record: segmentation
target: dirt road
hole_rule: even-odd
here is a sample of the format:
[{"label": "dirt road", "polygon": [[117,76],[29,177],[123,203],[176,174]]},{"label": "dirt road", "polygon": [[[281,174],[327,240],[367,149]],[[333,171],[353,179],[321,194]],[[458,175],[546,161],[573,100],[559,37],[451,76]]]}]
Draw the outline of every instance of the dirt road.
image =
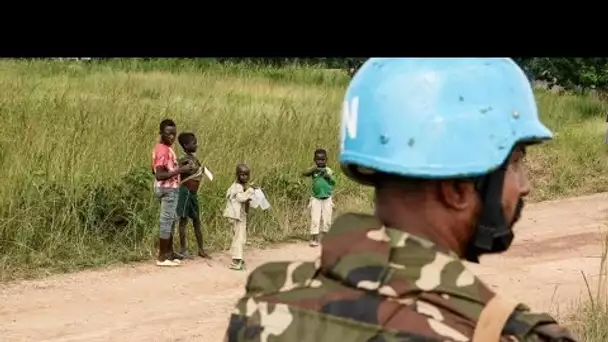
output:
[{"label": "dirt road", "polygon": [[[199,341],[212,342],[221,341],[229,314],[236,298],[241,295],[247,274],[228,270],[229,257],[219,254],[213,262],[191,261],[179,268],[159,269],[151,263],[51,277],[43,280],[0,286],[0,339],[4,341],[130,341]],[[597,280],[608,206],[608,193],[568,200],[529,205],[517,229],[517,237],[514,247],[504,255],[483,258],[482,265],[471,265],[472,270],[501,291],[529,304],[538,309],[563,315],[580,296],[585,294],[582,272],[593,281]],[[318,251],[302,243],[263,251],[250,251],[250,268],[266,261],[298,258],[303,260],[315,258]]]}]

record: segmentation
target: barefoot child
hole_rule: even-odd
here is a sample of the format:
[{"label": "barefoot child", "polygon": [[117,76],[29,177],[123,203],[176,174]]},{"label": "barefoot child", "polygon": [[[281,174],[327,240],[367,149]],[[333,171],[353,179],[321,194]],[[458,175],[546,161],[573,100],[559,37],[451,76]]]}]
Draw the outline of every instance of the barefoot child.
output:
[{"label": "barefoot child", "polygon": [[238,164],[236,170],[236,181],[231,185],[226,194],[227,202],[223,215],[228,218],[231,224],[233,232],[231,251],[232,257],[232,263],[229,267],[235,270],[244,270],[245,264],[243,257],[243,252],[246,242],[246,236],[247,216],[249,209],[249,204],[254,195],[254,191],[257,187],[253,185],[248,187],[248,183],[250,175],[250,171],[247,165],[243,164]]},{"label": "barefoot child", "polygon": [[176,208],[179,219],[179,235],[180,247],[179,254],[185,257],[189,256],[187,248],[186,229],[189,217],[191,219],[195,235],[198,248],[198,256],[209,259],[212,258],[203,250],[203,237],[201,229],[200,208],[197,194],[203,175],[203,167],[195,155],[197,148],[197,140],[195,135],[189,132],[179,133],[178,140],[185,154],[178,162],[179,166],[189,164],[194,165],[194,169],[180,173],[181,181],[178,194],[177,208]]},{"label": "barefoot child", "polygon": [[157,263],[158,266],[178,266],[181,258],[173,253],[173,231],[176,219],[176,209],[178,189],[180,180],[180,173],[193,170],[190,164],[182,166],[178,166],[176,156],[172,148],[176,135],[176,125],[171,119],[165,119],[160,124],[160,140],[155,146],[153,152],[153,169],[155,178],[154,189],[155,196],[161,201],[161,208],[159,222],[159,253]]},{"label": "barefoot child", "polygon": [[321,225],[321,232],[326,234],[329,229],[332,219],[334,205],[332,200],[332,196],[335,184],[335,180],[332,170],[326,166],[327,160],[327,152],[323,149],[317,149],[314,153],[314,158],[315,166],[303,172],[301,176],[308,177],[312,177],[312,195],[309,206],[311,210],[311,221],[310,232],[311,236],[310,247],[316,247],[319,243],[319,230]]}]

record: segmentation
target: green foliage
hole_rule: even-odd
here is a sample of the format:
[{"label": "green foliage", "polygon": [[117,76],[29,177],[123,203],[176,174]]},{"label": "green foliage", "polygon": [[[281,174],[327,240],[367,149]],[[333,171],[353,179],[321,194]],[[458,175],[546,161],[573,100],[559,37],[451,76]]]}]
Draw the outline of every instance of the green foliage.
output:
[{"label": "green foliage", "polygon": [[590,89],[594,89],[603,90],[608,88],[608,58],[516,58],[516,60],[534,79],[546,81],[553,85],[559,85],[568,90],[576,90],[584,92]]},{"label": "green foliage", "polygon": [[[551,86],[558,85],[568,90],[573,90],[584,92],[590,89],[596,89],[601,90],[608,89],[608,58],[601,57],[589,58],[564,58],[536,57],[528,58],[514,57],[514,60],[523,67],[531,79],[548,82]],[[349,57],[347,58],[267,58],[254,60],[250,59],[225,59],[232,62],[237,61],[277,67],[289,65],[312,66],[342,69],[351,76],[355,73],[367,58],[357,57]]]},{"label": "green foliage", "polygon": [[[531,79],[548,82],[551,86],[558,85],[568,90],[575,90],[582,92],[592,89],[604,90],[608,88],[608,58],[568,58],[530,57],[526,58],[514,57],[515,61],[522,66]],[[342,69],[352,77],[367,58],[359,57],[348,57],[346,58],[283,58],[237,59],[233,58],[221,60],[225,62],[248,63],[252,65],[263,66],[284,67],[289,65],[294,66],[312,66],[337,69]]]},{"label": "green foliage", "polygon": [[[272,204],[272,211],[251,214],[252,241],[277,241],[305,236],[307,224],[306,206],[310,190],[309,181],[298,174],[312,163],[312,151],[321,145],[330,152],[330,164],[336,168],[339,107],[348,76],[342,73],[315,67],[286,66],[279,68],[253,66],[250,62],[219,62],[191,59],[129,60],[109,59],[92,61],[6,60],[0,61],[0,114],[5,122],[0,130],[0,156],[5,166],[0,195],[0,278],[7,279],[49,272],[63,271],[115,262],[146,259],[155,253],[154,241],[158,231],[158,203],[152,192],[153,179],[150,170],[150,153],[157,139],[158,123],[167,116],[177,121],[179,131],[192,130],[199,138],[199,159],[217,175],[213,182],[205,182],[199,192],[206,243],[212,251],[229,247],[230,233],[226,220],[222,217],[226,190],[234,179],[234,166],[242,161],[251,165],[253,181],[262,185]],[[363,197],[365,193],[349,182],[341,182],[341,196]],[[175,151],[181,155],[181,148],[176,144]]]},{"label": "green foliage", "polygon": [[[98,68],[105,68],[109,70],[149,71],[198,72],[204,73],[211,68],[217,74],[219,65],[224,67],[222,72],[243,75],[241,71],[249,69],[266,69],[267,76],[278,79],[282,77],[292,77],[287,74],[267,69],[278,68],[288,68],[292,69],[301,67],[314,68],[340,69],[352,77],[368,57],[350,57],[276,58],[175,58],[159,59],[143,58],[121,59],[114,58],[102,59],[96,59],[88,63]],[[608,58],[598,57],[593,58],[537,57],[512,57],[525,70],[531,79],[548,82],[551,86],[556,85],[562,86],[567,90],[575,90],[582,92],[592,89],[604,90],[608,88]],[[37,70],[40,75],[51,75],[57,72],[76,76],[80,73],[78,67],[65,68],[61,65],[56,64]],[[23,64],[30,68],[39,66],[35,60],[24,60]],[[316,77],[305,78],[315,84],[323,81],[318,73]]]},{"label": "green foliage", "polygon": [[[158,123],[167,116],[175,120],[180,131],[194,131],[199,139],[198,158],[216,174],[214,182],[204,182],[199,192],[206,245],[212,250],[226,249],[231,241],[229,227],[222,216],[226,190],[234,179],[235,164],[245,161],[252,169],[252,180],[261,185],[273,206],[269,212],[251,211],[250,236],[255,243],[268,243],[306,237],[309,217],[306,206],[310,195],[310,180],[299,176],[302,170],[311,166],[314,149],[321,147],[328,149],[330,167],[337,171],[336,212],[372,209],[371,191],[350,181],[340,173],[337,163],[340,109],[346,85],[350,79],[346,73],[321,67],[286,64],[280,67],[254,66],[255,61],[192,59],[106,59],[87,62],[36,60],[0,60],[0,116],[4,119],[0,131],[0,160],[4,166],[0,189],[0,276],[2,280],[73,270],[119,262],[150,259],[156,252],[154,242],[158,233],[158,201],[153,197],[149,155],[157,138]],[[535,188],[532,195],[535,201],[607,190],[603,141],[605,103],[593,96],[559,95],[538,91],[539,106],[543,119],[556,134],[556,140],[542,147],[530,149],[530,168]]]}]

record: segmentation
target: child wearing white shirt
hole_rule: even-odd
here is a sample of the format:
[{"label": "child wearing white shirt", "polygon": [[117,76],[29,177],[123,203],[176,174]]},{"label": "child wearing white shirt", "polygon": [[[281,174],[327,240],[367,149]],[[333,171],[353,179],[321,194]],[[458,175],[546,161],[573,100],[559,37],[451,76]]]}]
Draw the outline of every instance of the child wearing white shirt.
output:
[{"label": "child wearing white shirt", "polygon": [[232,258],[232,263],[229,267],[234,270],[245,270],[245,263],[243,257],[243,253],[246,242],[247,226],[247,216],[249,209],[250,202],[254,196],[254,191],[258,187],[254,185],[248,186],[250,174],[249,167],[245,164],[238,164],[236,170],[236,180],[226,192],[227,201],[223,216],[229,219],[232,226],[233,233],[231,250]]}]

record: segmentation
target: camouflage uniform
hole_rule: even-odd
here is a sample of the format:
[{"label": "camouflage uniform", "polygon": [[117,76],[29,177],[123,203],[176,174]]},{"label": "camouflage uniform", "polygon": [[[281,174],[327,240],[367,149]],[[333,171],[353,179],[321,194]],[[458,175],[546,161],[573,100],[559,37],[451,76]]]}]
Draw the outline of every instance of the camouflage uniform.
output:
[{"label": "camouflage uniform", "polygon": [[[231,317],[225,341],[232,342],[279,342],[284,341],[349,342],[446,341],[457,342],[471,341],[482,309],[496,295],[469,271],[455,254],[425,239],[398,230],[383,227],[375,217],[357,214],[348,214],[338,218],[323,241],[321,258],[314,262],[277,262],[265,264],[251,273],[246,286],[246,295],[240,299]],[[576,341],[574,337],[547,314],[532,313],[524,304],[519,304],[503,326],[501,341]]]}]

